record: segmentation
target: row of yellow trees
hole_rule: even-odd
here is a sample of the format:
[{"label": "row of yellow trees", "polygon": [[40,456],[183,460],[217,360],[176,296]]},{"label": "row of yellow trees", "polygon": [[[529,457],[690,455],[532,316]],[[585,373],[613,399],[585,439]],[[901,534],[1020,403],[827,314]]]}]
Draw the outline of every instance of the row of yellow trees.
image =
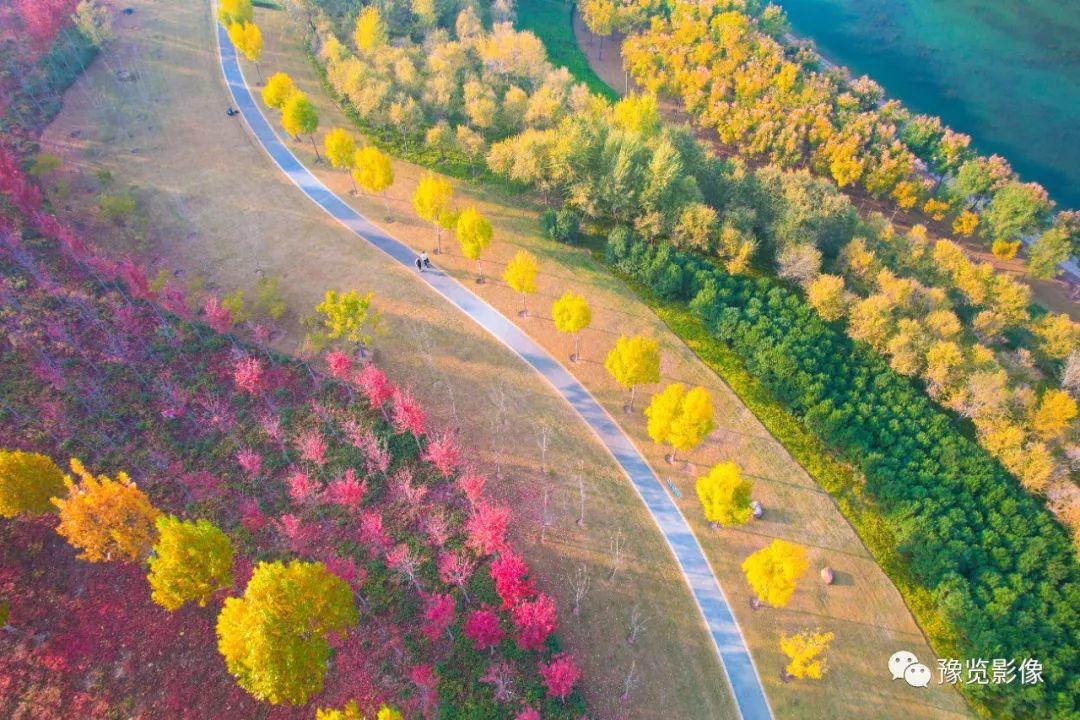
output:
[{"label": "row of yellow trees", "polygon": [[[152,601],[173,612],[191,601],[203,607],[216,595],[232,589],[234,552],[230,537],[205,519],[184,520],[163,514],[123,471],[112,477],[91,474],[77,458],[69,461],[73,477],[62,472],[49,457],[36,453],[0,450],[0,518],[58,511],[57,533],[79,552],[78,558],[91,562],[132,562],[146,565]],[[243,689],[266,702],[301,704],[321,690],[331,650],[327,638],[330,633],[341,634],[359,621],[350,586],[318,562],[259,562],[241,597],[226,597],[217,622],[218,645],[229,669]],[[390,708],[382,709],[378,720],[400,720],[401,715]],[[329,720],[351,717],[328,709],[318,716]]]},{"label": "row of yellow trees", "polygon": [[[412,202],[416,216],[433,227],[434,253],[441,254],[443,231],[453,231],[465,257],[477,262],[477,282],[484,282],[482,255],[493,239],[493,226],[474,206],[453,210],[453,185],[445,178],[425,172],[413,193]],[[652,397],[646,410],[648,435],[655,442],[671,448],[666,460],[673,463],[679,451],[688,452],[697,447],[714,428],[712,401],[706,389],[674,382]],[[796,579],[808,566],[803,547],[778,540],[748,557],[742,567],[759,603],[784,607],[794,591]],[[395,180],[389,156],[371,145],[357,148],[357,143],[345,129],[333,128],[324,135],[323,148],[332,167],[350,172],[355,187],[383,197],[388,221],[391,215],[386,193]],[[695,483],[707,519],[714,525],[741,525],[751,518],[751,485],[733,462],[718,464]],[[660,350],[657,341],[639,336],[621,336],[605,358],[605,367],[618,384],[631,392],[625,409],[632,413],[638,386],[660,382]],[[792,659],[787,672],[795,677],[820,678],[825,669],[825,655],[832,633],[805,632],[781,639],[781,648]],[[292,135],[315,132],[317,125],[297,123],[296,116],[303,117],[310,104],[285,73],[271,75],[262,93],[265,104],[282,110],[282,127]],[[550,313],[557,330],[573,338],[572,362],[579,361],[581,333],[593,322],[588,300],[569,289],[553,302]],[[507,285],[522,297],[521,316],[528,316],[527,296],[537,291],[538,264],[535,255],[520,249],[508,263],[502,276]]]}]

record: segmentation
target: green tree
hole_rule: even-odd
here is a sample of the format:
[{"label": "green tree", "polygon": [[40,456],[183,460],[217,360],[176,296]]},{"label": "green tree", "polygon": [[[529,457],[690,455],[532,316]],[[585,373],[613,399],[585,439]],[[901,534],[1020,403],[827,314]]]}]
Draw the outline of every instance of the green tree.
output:
[{"label": "green tree", "polygon": [[660,382],[660,351],[658,343],[654,340],[639,336],[621,336],[605,359],[605,367],[618,384],[630,390],[630,399],[626,410],[632,413],[634,404],[637,385]]},{"label": "green tree", "polygon": [[750,505],[752,485],[751,481],[742,477],[738,466],[730,461],[713,466],[708,474],[697,479],[695,488],[707,519],[712,523],[719,525],[742,525],[750,519],[752,512]]},{"label": "green tree", "polygon": [[12,518],[22,513],[39,514],[54,510],[51,498],[65,495],[64,474],[49,457],[36,453],[0,449],[0,517]]},{"label": "green tree", "polygon": [[1041,233],[1028,250],[1028,273],[1037,278],[1047,279],[1055,277],[1058,273],[1058,265],[1069,259],[1072,253],[1072,240],[1067,229],[1059,223]]},{"label": "green tree", "polygon": [[356,624],[359,620],[351,590],[344,580],[328,572],[322,564],[294,561],[286,565],[280,562],[260,563],[256,568],[242,596],[227,598],[217,621],[218,646],[229,670],[241,686],[257,699],[273,704],[288,703],[300,705],[322,689],[331,650],[326,637],[330,632],[344,635],[345,629]]},{"label": "green tree", "polygon": [[172,516],[157,517],[158,540],[149,559],[148,581],[151,588],[151,599],[172,612],[188,601],[194,601],[203,608],[214,593],[221,589],[230,587],[232,583],[233,548],[228,536],[205,519],[186,522]]},{"label": "green tree", "polygon": [[425,173],[421,178],[413,197],[414,208],[418,217],[432,224],[435,237],[435,254],[441,253],[441,232],[443,228],[439,222],[440,216],[444,211],[448,210],[453,191],[451,184],[445,179],[430,173]]},{"label": "green tree", "polygon": [[286,132],[297,138],[302,134],[308,134],[315,153],[317,162],[322,160],[317,145],[314,140],[314,133],[318,130],[319,120],[318,112],[304,93],[297,91],[292,94],[285,102],[281,112],[281,119],[282,125]]},{"label": "green tree", "polygon": [[492,239],[493,229],[489,221],[484,217],[473,207],[468,207],[460,213],[456,227],[456,234],[463,253],[468,259],[477,261],[478,274],[477,282],[484,282],[481,255],[482,251],[489,246]]},{"label": "green tree", "polygon": [[982,215],[984,226],[991,240],[1014,240],[1023,238],[1037,229],[1046,222],[1053,205],[1046,192],[1042,187],[1034,183],[1025,184],[1015,181],[1007,184],[995,193]]},{"label": "green tree", "polygon": [[522,295],[522,316],[528,316],[528,311],[526,303],[526,297],[537,290],[536,279],[538,271],[536,257],[525,251],[518,251],[513,258],[507,265],[503,278],[510,288]]},{"label": "green tree", "polygon": [[574,336],[574,352],[570,359],[576,363],[580,357],[580,334],[591,322],[592,318],[590,308],[584,297],[568,290],[552,304],[552,315],[557,331]]},{"label": "green tree", "polygon": [[373,332],[377,331],[379,323],[379,314],[370,307],[374,294],[370,292],[362,296],[355,290],[339,293],[333,290],[327,290],[323,302],[316,306],[315,310],[323,315],[323,327],[327,338],[332,340],[341,339],[356,345],[357,353],[363,358],[366,349],[371,343]]}]

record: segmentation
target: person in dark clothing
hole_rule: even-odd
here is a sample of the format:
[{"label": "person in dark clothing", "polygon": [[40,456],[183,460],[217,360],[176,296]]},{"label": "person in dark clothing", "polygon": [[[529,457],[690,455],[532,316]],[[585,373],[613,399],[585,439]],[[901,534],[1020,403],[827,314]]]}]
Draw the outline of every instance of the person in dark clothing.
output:
[{"label": "person in dark clothing", "polygon": [[422,261],[422,264],[425,269],[431,269],[432,267],[430,260],[426,252],[422,252],[420,256],[420,260]]},{"label": "person in dark clothing", "polygon": [[418,270],[418,271],[423,272],[423,265],[422,260],[420,256],[417,256],[415,260],[415,264]]}]

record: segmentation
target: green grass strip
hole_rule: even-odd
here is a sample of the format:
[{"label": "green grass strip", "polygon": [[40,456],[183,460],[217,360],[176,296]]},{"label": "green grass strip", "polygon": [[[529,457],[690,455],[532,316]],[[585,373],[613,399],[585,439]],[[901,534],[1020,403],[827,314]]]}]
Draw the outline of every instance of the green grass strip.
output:
[{"label": "green grass strip", "polygon": [[586,57],[577,44],[573,29],[573,4],[562,0],[530,0],[517,4],[517,29],[531,31],[542,41],[546,48],[550,62],[554,65],[566,67],[574,78],[586,84],[590,91],[612,101],[618,100],[619,95],[593,71]]}]

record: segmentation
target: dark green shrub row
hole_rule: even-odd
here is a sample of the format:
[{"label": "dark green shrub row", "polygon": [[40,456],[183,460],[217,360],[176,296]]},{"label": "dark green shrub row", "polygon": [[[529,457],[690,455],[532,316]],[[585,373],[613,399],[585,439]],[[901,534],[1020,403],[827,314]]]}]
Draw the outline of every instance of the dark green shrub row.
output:
[{"label": "dark green shrub row", "polygon": [[791,289],[771,279],[729,275],[704,261],[664,245],[647,244],[619,228],[608,237],[607,262],[666,300],[684,303],[705,323],[714,338],[729,345],[742,359],[747,369],[825,445],[837,449],[860,468],[880,509],[885,529],[897,539],[897,549],[915,581],[930,591],[963,659],[1036,659],[1044,665],[1044,684],[964,685],[972,701],[1009,717],[1076,718],[1080,707],[1080,572],[1065,531],[983,449],[963,435],[956,422],[867,348],[826,323]]},{"label": "dark green shrub row", "polygon": [[581,236],[579,216],[571,210],[565,207],[558,210],[547,209],[538,216],[538,223],[544,236],[561,243],[573,245],[577,244]]}]

